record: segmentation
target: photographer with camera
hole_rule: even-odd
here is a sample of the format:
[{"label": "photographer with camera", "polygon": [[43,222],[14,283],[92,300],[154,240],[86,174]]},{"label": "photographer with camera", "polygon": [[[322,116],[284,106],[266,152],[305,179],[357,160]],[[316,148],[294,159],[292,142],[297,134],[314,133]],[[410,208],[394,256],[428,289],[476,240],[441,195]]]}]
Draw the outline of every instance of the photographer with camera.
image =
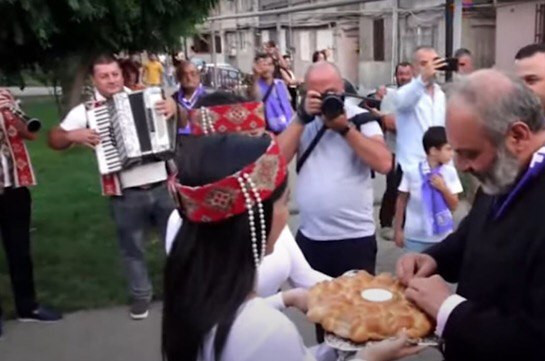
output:
[{"label": "photographer with camera", "polygon": [[[8,90],[0,88],[0,230],[9,269],[17,314],[20,320],[49,322],[59,320],[61,315],[38,305],[35,292],[30,245],[31,196],[28,187],[36,184],[29,154],[23,141],[36,139],[35,131],[39,128],[39,120],[27,117],[20,109],[12,95]],[[0,337],[2,334],[2,310],[0,306]]]},{"label": "photographer with camera", "polygon": [[[296,238],[298,244],[312,267],[334,278],[351,269],[364,269],[374,274],[377,249],[373,216],[373,195],[371,169],[384,174],[390,170],[392,157],[385,144],[381,128],[376,121],[359,122],[365,115],[366,111],[356,106],[343,103],[344,84],[339,71],[332,63],[319,62],[310,66],[304,79],[308,90],[298,110],[296,119],[279,138],[279,143],[288,161],[296,152],[298,156],[298,176],[295,195],[300,212],[300,228]],[[357,128],[355,122],[361,124]]]},{"label": "photographer with camera", "polygon": [[400,179],[404,169],[414,167],[427,158],[422,143],[423,135],[430,126],[445,126],[446,97],[441,88],[436,82],[437,72],[441,70],[449,70],[445,59],[439,57],[436,51],[432,47],[423,46],[417,48],[413,54],[413,71],[414,77],[411,82],[398,89],[395,99],[396,107],[396,126],[397,130],[396,151],[396,156],[398,164],[397,175]]}]

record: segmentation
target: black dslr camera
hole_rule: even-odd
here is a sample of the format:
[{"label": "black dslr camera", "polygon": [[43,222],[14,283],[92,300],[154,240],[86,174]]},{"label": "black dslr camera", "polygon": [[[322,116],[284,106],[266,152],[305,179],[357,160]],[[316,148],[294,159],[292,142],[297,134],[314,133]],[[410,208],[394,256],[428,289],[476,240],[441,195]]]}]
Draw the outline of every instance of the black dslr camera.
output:
[{"label": "black dslr camera", "polygon": [[326,120],[330,120],[335,118],[344,113],[344,98],[345,100],[344,94],[337,94],[333,92],[327,92],[322,95],[322,102],[321,111],[322,115]]}]

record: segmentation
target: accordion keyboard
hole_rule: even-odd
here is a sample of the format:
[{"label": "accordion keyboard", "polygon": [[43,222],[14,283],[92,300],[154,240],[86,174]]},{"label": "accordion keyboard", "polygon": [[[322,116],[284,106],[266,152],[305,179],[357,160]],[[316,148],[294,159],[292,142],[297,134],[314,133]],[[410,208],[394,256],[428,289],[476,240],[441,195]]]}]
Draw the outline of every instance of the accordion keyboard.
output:
[{"label": "accordion keyboard", "polygon": [[90,128],[95,130],[99,134],[100,142],[95,148],[95,152],[98,160],[99,172],[102,174],[107,174],[117,172],[122,169],[122,165],[118,151],[115,145],[115,141],[112,132],[110,116],[107,105],[101,105],[92,109],[92,111],[88,112],[89,118],[89,124]]}]

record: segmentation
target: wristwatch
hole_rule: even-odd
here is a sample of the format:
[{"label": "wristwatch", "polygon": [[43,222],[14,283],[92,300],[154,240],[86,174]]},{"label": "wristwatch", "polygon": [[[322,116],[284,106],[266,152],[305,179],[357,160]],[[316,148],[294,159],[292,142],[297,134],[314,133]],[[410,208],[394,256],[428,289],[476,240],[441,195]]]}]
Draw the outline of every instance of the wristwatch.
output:
[{"label": "wristwatch", "polygon": [[345,127],[337,131],[341,136],[345,137],[346,135],[354,126],[352,123],[348,123]]}]

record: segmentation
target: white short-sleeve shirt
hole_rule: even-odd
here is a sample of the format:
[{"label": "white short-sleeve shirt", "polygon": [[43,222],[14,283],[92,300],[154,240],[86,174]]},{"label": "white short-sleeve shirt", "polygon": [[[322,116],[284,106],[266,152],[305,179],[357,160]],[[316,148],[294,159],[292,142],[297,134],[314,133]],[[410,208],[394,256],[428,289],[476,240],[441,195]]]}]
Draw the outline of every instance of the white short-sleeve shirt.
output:
[{"label": "white short-sleeve shirt", "polygon": [[[160,161],[133,167],[129,169],[121,171],[119,174],[122,188],[128,188],[141,186],[166,180],[167,178],[167,174],[165,162]],[[66,131],[70,131],[87,128],[88,124],[86,109],[84,104],[82,103],[71,109],[59,126]],[[95,90],[95,100],[103,100],[105,99],[99,92]],[[125,88],[123,91],[130,92],[129,88]]]},{"label": "white short-sleeve shirt", "polygon": [[[428,214],[422,201],[422,190],[423,180],[420,172],[419,165],[404,169],[402,180],[398,189],[400,192],[409,193],[409,198],[406,210],[406,217],[404,231],[406,239],[427,243],[437,243],[443,240],[449,234],[435,235],[429,236],[426,231],[426,219],[423,218],[424,215]],[[451,193],[458,194],[463,191],[462,185],[459,178],[456,170],[451,164],[441,166],[440,173]]]},{"label": "white short-sleeve shirt", "polygon": [[[229,332],[220,361],[332,361],[336,360],[335,353],[332,349],[326,346],[310,349],[306,348],[301,337],[294,324],[282,313],[272,308],[262,299],[255,298],[248,301],[240,307],[239,312]],[[214,355],[214,344],[216,329],[214,328],[206,337],[198,361],[218,361]]]},{"label": "white short-sleeve shirt", "polygon": [[[375,228],[373,214],[373,189],[371,175],[371,168],[365,163],[360,158],[341,135],[333,131],[327,130],[314,149],[299,172],[296,185],[295,198],[300,211],[300,231],[308,238],[321,241],[360,238],[370,236],[375,233]],[[299,157],[305,151],[323,125],[323,121],[319,116],[306,126],[299,147]],[[383,135],[381,128],[377,122],[368,122],[361,127],[361,133],[368,137],[379,136]],[[345,104],[346,113],[349,118],[366,111],[356,106]]]}]

